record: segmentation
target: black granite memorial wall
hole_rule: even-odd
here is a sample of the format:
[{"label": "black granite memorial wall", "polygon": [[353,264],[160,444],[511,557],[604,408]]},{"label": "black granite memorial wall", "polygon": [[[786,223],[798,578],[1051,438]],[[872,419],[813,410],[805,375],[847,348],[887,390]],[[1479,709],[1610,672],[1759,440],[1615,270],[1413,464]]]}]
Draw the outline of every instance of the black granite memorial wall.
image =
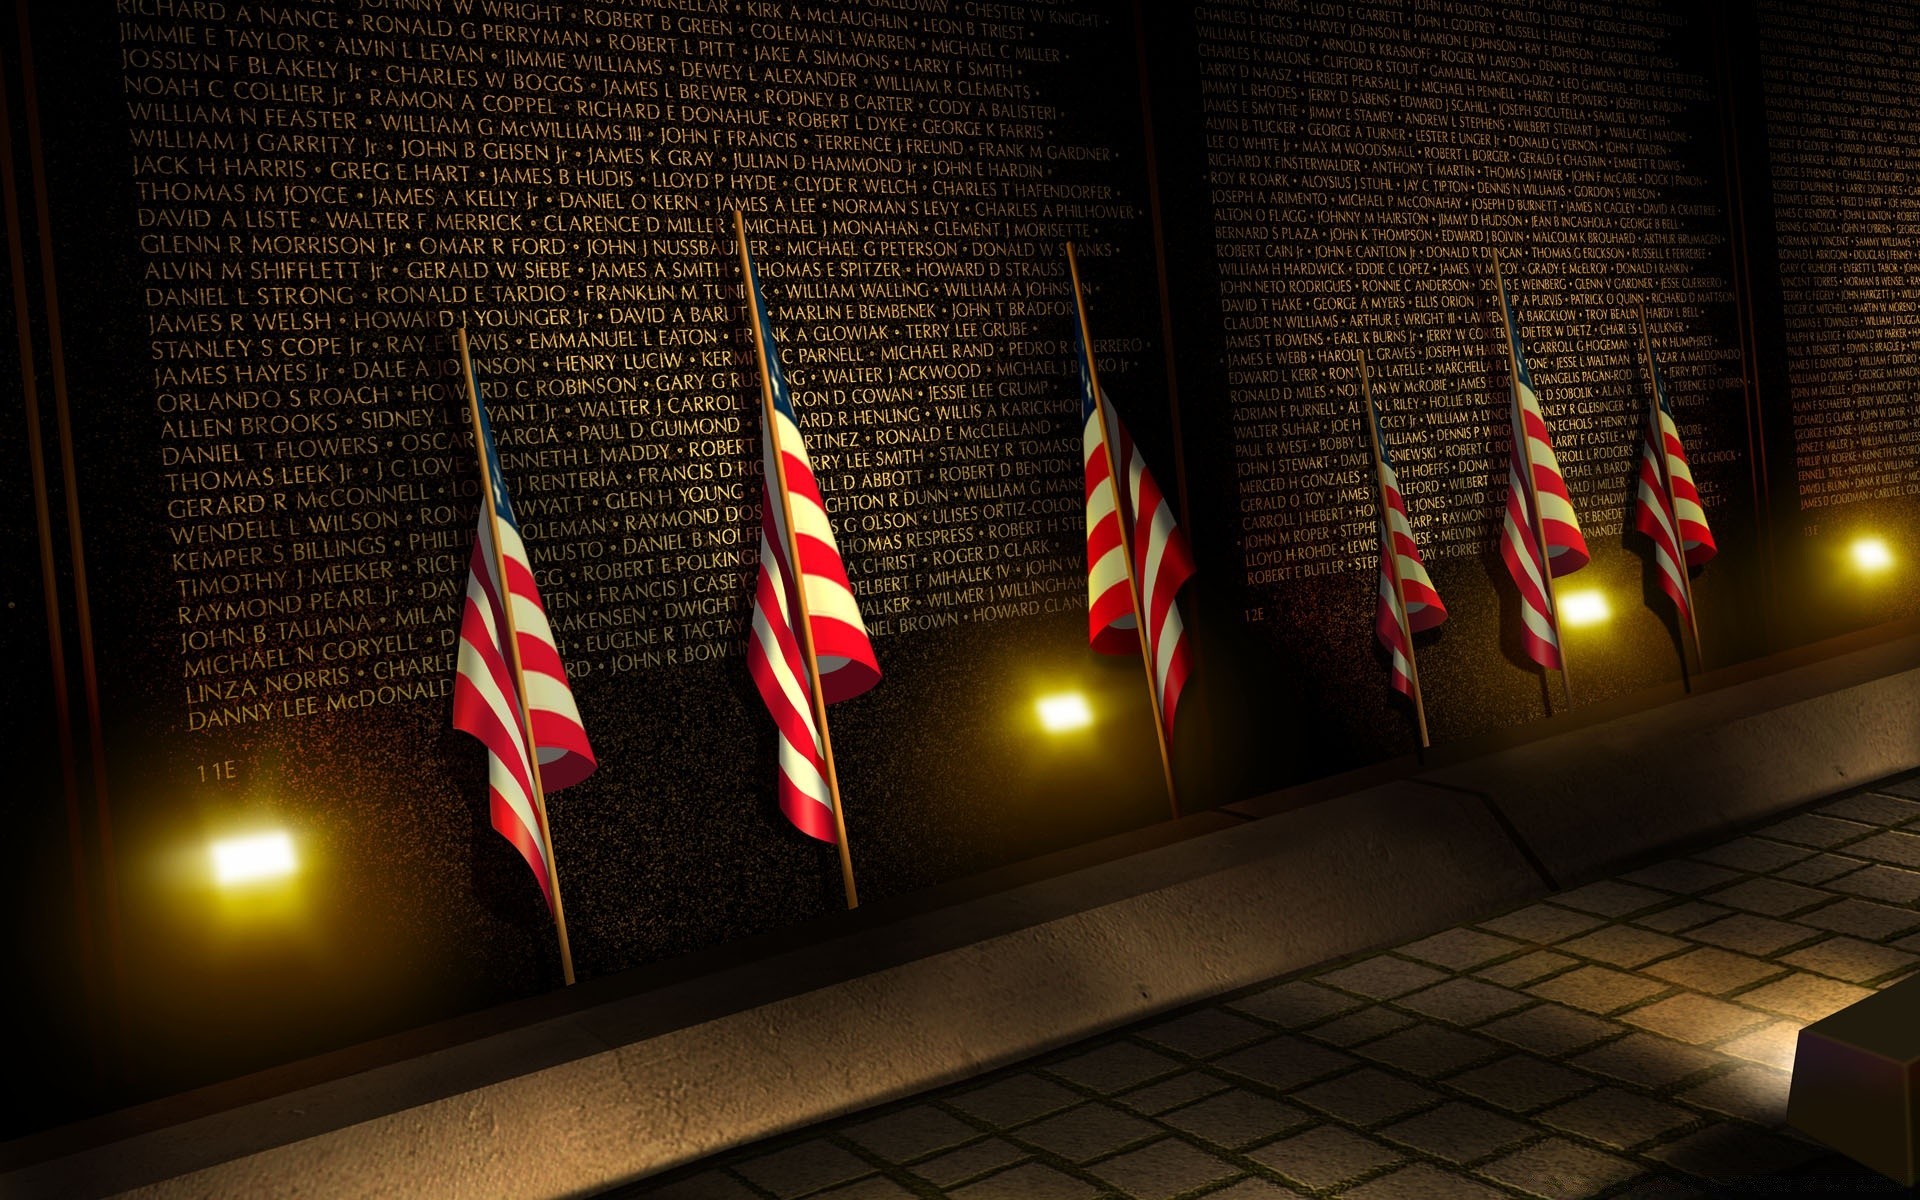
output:
[{"label": "black granite memorial wall", "polygon": [[[1913,245],[1897,214],[1862,207],[1904,176],[1865,164],[1904,153],[1891,115],[1839,156],[1830,110],[1886,101],[1857,58],[1911,73],[1897,28],[1844,4],[1809,28],[1791,5],[1738,14],[1664,0],[1265,2],[588,0],[119,0],[109,7],[26,3],[5,45],[12,165],[48,214],[10,204],[22,403],[0,435],[13,561],[5,635],[24,684],[7,702],[27,775],[8,805],[25,851],[19,957],[49,1032],[27,1069],[59,1099],[9,1118],[16,1130],[249,1071],[557,986],[555,939],[532,878],[487,820],[484,751],[448,723],[460,610],[480,495],[450,333],[464,322],[538,578],[601,769],[551,801],[556,855],[580,974],[595,978],[818,922],[842,905],[834,850],[798,835],[773,803],[774,736],[744,663],[759,524],[759,396],[728,213],[743,210],[803,428],[885,678],[831,713],[851,850],[864,900],[881,902],[1166,818],[1141,664],[1087,650],[1079,387],[1064,244],[1077,244],[1104,384],[1194,543],[1200,571],[1183,598],[1198,665],[1172,749],[1188,812],[1411,752],[1415,735],[1372,632],[1378,559],[1354,353],[1364,349],[1412,520],[1450,619],[1417,643],[1434,740],[1454,743],[1567,711],[1569,695],[1519,653],[1517,600],[1495,550],[1505,486],[1507,375],[1488,252],[1501,251],[1535,382],[1594,560],[1560,588],[1599,593],[1612,616],[1565,632],[1573,709],[1679,681],[1682,639],[1630,516],[1646,387],[1637,317],[1642,307],[1721,552],[1694,583],[1708,668],[1908,611],[1888,581],[1865,602],[1807,564],[1858,526],[1908,545],[1899,292]],[[267,903],[207,883],[208,839],[266,825],[292,831],[302,870]],[[1065,690],[1087,697],[1093,723],[1061,734],[1036,719],[1035,700]],[[91,663],[70,648],[51,691],[49,629],[98,646]]]}]

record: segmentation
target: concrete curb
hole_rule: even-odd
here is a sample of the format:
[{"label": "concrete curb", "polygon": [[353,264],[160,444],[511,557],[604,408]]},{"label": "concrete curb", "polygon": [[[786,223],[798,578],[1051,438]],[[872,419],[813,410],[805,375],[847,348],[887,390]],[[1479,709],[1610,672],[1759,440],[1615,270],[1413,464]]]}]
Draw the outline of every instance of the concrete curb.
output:
[{"label": "concrete curb", "polygon": [[[1216,815],[1192,827],[1210,831],[1139,854],[795,950],[701,980],[617,1000],[241,1107],[135,1134],[90,1151],[62,1154],[0,1175],[0,1192],[10,1197],[136,1195],[525,1197],[587,1195],[779,1132],[955,1081],[1153,1014],[1297,969],[1459,924],[1865,781],[1920,766],[1920,638],[1909,638],[1808,665],[1239,825]],[[713,1000],[740,982],[806,980],[738,1012]],[[725,1014],[661,1028],[660,1010]]]}]

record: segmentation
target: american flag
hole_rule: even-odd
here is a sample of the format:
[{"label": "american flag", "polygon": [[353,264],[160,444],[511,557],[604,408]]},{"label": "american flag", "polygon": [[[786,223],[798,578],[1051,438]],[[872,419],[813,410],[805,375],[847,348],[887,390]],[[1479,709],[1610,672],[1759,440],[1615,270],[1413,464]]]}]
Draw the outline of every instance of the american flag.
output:
[{"label": "american flag", "polygon": [[[1544,420],[1521,343],[1513,307],[1502,280],[1500,296],[1510,346],[1513,376],[1508,496],[1500,554],[1519,591],[1522,603],[1523,645],[1530,658],[1544,668],[1562,668],[1557,622],[1539,552],[1543,541],[1548,569],[1555,578],[1573,572],[1586,564],[1590,558]],[[1530,461],[1533,488],[1526,487],[1525,467]],[[1532,503],[1538,497],[1538,541]]]},{"label": "american flag", "polygon": [[[466,595],[453,697],[453,727],[477,737],[489,751],[490,818],[495,829],[516,847],[531,868],[551,911],[555,901],[552,850],[544,834],[532,763],[537,756],[539,788],[548,793],[584,780],[597,767],[538,591],[525,545],[508,495],[485,406],[476,396],[485,475],[496,520],[482,504]],[[507,642],[508,627],[515,633],[525,706],[515,682],[515,664]],[[528,754],[524,714],[530,714],[536,755]],[[493,536],[498,527],[498,556]]]},{"label": "american flag", "polygon": [[[1438,627],[1446,618],[1447,612],[1423,565],[1383,432],[1377,438],[1381,475],[1380,559],[1376,633],[1391,656],[1391,687],[1411,697],[1415,691],[1410,660],[1411,634]],[[1396,604],[1393,590],[1395,570],[1400,584],[1400,603]],[[1405,606],[1405,626],[1401,622],[1400,609]]]},{"label": "american flag", "polygon": [[1687,567],[1703,565],[1717,552],[1673,417],[1664,381],[1648,343],[1647,356],[1654,393],[1643,428],[1642,451],[1635,507],[1635,528],[1653,542],[1660,586],[1675,603],[1682,621],[1692,624],[1690,589],[1684,574]]},{"label": "american flag", "polygon": [[[1075,323],[1083,393],[1083,457],[1085,476],[1090,645],[1095,651],[1110,654],[1137,653],[1140,648],[1136,611],[1147,613],[1147,643],[1164,731],[1170,739],[1181,695],[1191,670],[1192,652],[1176,602],[1176,593],[1195,571],[1191,552],[1168,504],[1110,402],[1096,390],[1094,370],[1084,335]],[[1120,521],[1125,518],[1141,597],[1131,596]],[[1116,509],[1118,490],[1110,485],[1114,461],[1128,480],[1124,515]],[[1101,411],[1116,443],[1111,459],[1103,437]]]},{"label": "american flag", "polygon": [[880,670],[847,576],[796,419],[790,390],[780,365],[767,308],[756,271],[749,270],[751,317],[759,325],[775,418],[762,432],[764,480],[759,572],[756,580],[748,670],[778,729],[779,805],[788,818],[803,833],[829,843],[838,841],[824,745],[813,712],[808,668],[797,630],[800,605],[795,589],[776,452],[784,466],[787,503],[791,509],[812,641],[824,702],[833,703],[860,695],[880,681]]}]

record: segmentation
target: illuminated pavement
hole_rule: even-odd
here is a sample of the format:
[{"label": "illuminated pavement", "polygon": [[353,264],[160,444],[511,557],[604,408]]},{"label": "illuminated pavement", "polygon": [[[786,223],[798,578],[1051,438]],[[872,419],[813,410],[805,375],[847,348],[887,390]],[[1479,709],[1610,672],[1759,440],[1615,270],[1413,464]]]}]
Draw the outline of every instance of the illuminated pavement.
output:
[{"label": "illuminated pavement", "polygon": [[1833,798],[1715,846],[1382,952],[1326,964],[1061,1049],[984,1077],[760,1143],[609,1194],[627,1200],[865,1200],[950,1196],[965,1200],[1259,1200],[1303,1195],[1378,1200],[1910,1193],[1783,1130],[1796,1031],[1920,967],[1920,777]]}]

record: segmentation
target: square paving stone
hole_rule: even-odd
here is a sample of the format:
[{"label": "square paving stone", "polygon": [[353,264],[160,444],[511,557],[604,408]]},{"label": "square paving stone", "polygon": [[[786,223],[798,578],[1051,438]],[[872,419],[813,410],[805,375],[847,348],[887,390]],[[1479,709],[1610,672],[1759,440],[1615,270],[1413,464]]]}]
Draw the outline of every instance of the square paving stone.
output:
[{"label": "square paving stone", "polygon": [[1824,805],[1820,810],[1823,814],[1880,826],[1892,826],[1920,818],[1920,803],[1907,799],[1868,792],[1842,798]]},{"label": "square paving stone", "polygon": [[1674,1097],[1682,1102],[1771,1127],[1785,1126],[1790,1075],[1788,1071],[1753,1065],[1743,1066],[1681,1091]]},{"label": "square paving stone", "polygon": [[1715,1181],[1741,1181],[1767,1176],[1827,1155],[1826,1149],[1795,1139],[1723,1121],[1645,1151],[1646,1155],[1696,1176]]},{"label": "square paving stone", "polygon": [[1470,978],[1456,978],[1401,998],[1397,1002],[1399,1006],[1429,1016],[1463,1025],[1473,1025],[1533,1003],[1533,997]]},{"label": "square paving stone", "polygon": [[1028,1152],[1002,1139],[992,1137],[986,1141],[964,1147],[916,1164],[910,1168],[912,1173],[943,1189],[950,1188],[1028,1157]]},{"label": "square paving stone", "polygon": [[1010,1135],[1027,1144],[1052,1153],[1071,1162],[1083,1162],[1112,1153],[1160,1134],[1159,1128],[1147,1121],[1101,1102],[1093,1102],[1023,1127]]},{"label": "square paving stone", "polygon": [[951,1193],[952,1200],[1088,1200],[1101,1194],[1103,1189],[1039,1163],[1029,1163],[989,1177]]},{"label": "square paving stone", "polygon": [[1791,924],[1752,914],[1736,914],[1689,931],[1687,936],[1692,940],[1756,956],[1771,955],[1797,943],[1810,940],[1817,932],[1804,925]]},{"label": "square paving stone", "polygon": [[980,1131],[937,1108],[923,1104],[879,1118],[843,1128],[840,1132],[847,1139],[890,1162],[903,1163],[971,1141],[981,1136]]},{"label": "square paving stone", "polygon": [[1110,1184],[1133,1200],[1166,1200],[1246,1173],[1242,1167],[1222,1160],[1177,1138],[1168,1138],[1140,1149],[1104,1161],[1090,1168],[1090,1173]]},{"label": "square paving stone", "polygon": [[1609,917],[1621,917],[1665,902],[1668,898],[1662,891],[1614,880],[1604,880],[1554,896],[1551,901],[1558,906]]},{"label": "square paving stone", "polygon": [[1872,994],[1872,990],[1807,973],[1796,973],[1741,994],[1738,998],[1740,1003],[1812,1023]]},{"label": "square paving stone", "polygon": [[1553,1003],[1542,1003],[1533,1008],[1481,1025],[1477,1032],[1535,1052],[1557,1057],[1621,1033],[1621,1027],[1612,1022]]},{"label": "square paving stone", "polygon": [[1362,1006],[1364,1001],[1304,980],[1296,980],[1227,1001],[1226,1006],[1290,1029],[1301,1028]]},{"label": "square paving stone", "polygon": [[1420,1024],[1358,1047],[1357,1052],[1365,1057],[1401,1068],[1424,1079],[1450,1073],[1468,1065],[1506,1053],[1506,1048],[1484,1039],[1436,1025]]},{"label": "square paving stone", "polygon": [[1057,1083],[1032,1074],[1019,1074],[959,1095],[945,1098],[945,1104],[996,1127],[1008,1127],[1080,1103],[1081,1097]]},{"label": "square paving stone", "polygon": [[1324,973],[1316,977],[1318,982],[1377,1000],[1390,999],[1428,986],[1448,977],[1446,973],[1430,967],[1388,955],[1381,955]]},{"label": "square paving stone", "polygon": [[1454,928],[1399,948],[1398,953],[1451,970],[1465,970],[1526,949],[1526,944],[1467,928]]},{"label": "square paving stone", "polygon": [[1693,1182],[1684,1182],[1681,1176],[1655,1176],[1636,1183],[1609,1200],[1707,1200],[1710,1194]]},{"label": "square paving stone", "polygon": [[1855,983],[1865,983],[1909,969],[1920,962],[1920,957],[1897,949],[1843,936],[1836,936],[1825,941],[1790,952],[1782,957],[1783,962]]},{"label": "square paving stone", "polygon": [[1880,833],[1849,846],[1846,851],[1852,855],[1909,868],[1920,868],[1920,836],[1911,833],[1889,831]]},{"label": "square paving stone", "polygon": [[1771,878],[1759,878],[1747,880],[1707,894],[1704,900],[1732,908],[1778,917],[1813,907],[1832,898],[1830,893]]},{"label": "square paving stone", "polygon": [[1784,842],[1824,849],[1852,841],[1875,831],[1874,826],[1829,815],[1801,814],[1766,827],[1760,831],[1767,837]]},{"label": "square paving stone", "polygon": [[1867,865],[1861,860],[1833,854],[1821,854],[1784,868],[1774,873],[1773,877],[1795,883],[1808,884],[1825,884],[1834,879]]},{"label": "square paving stone", "polygon": [[1541,950],[1504,962],[1481,968],[1473,973],[1478,977],[1500,986],[1519,987],[1578,964],[1579,960],[1563,954]]},{"label": "square paving stone", "polygon": [[1920,800],[1920,772],[1905,778],[1892,780],[1884,780],[1874,785],[1872,790],[1876,793]]},{"label": "square paving stone", "polygon": [[1378,1132],[1387,1140],[1411,1146],[1443,1160],[1463,1165],[1525,1142],[1535,1135],[1534,1127],[1509,1119],[1477,1105],[1456,1101],[1389,1126]]},{"label": "square paving stone", "polygon": [[1679,933],[1697,928],[1718,918],[1730,915],[1731,910],[1697,901],[1690,901],[1636,917],[1633,922],[1643,927],[1666,933]]},{"label": "square paving stone", "polygon": [[1598,1081],[1591,1077],[1530,1056],[1516,1055],[1492,1064],[1463,1073],[1447,1081],[1447,1086],[1480,1098],[1510,1112],[1528,1112],[1560,1101],[1596,1086]]},{"label": "square paving stone", "polygon": [[1615,925],[1560,943],[1558,948],[1567,953],[1625,968],[1634,968],[1685,949],[1688,943],[1666,935],[1629,925]]},{"label": "square paving stone", "polygon": [[1798,919],[1808,925],[1874,940],[1886,940],[1907,932],[1920,925],[1920,912],[1898,908],[1849,897],[1827,907],[1802,915]]},{"label": "square paving stone", "polygon": [[760,1200],[762,1194],[720,1170],[708,1170],[696,1175],[657,1187],[649,1188],[644,1186],[636,1193],[618,1192],[620,1196],[635,1195],[648,1200]]},{"label": "square paving stone", "polygon": [[1827,886],[1832,890],[1893,904],[1910,905],[1920,900],[1920,872],[1875,864],[1831,881]]},{"label": "square paving stone", "polygon": [[1525,1148],[1478,1168],[1481,1175],[1546,1200],[1564,1200],[1597,1195],[1646,1173],[1636,1163],[1555,1137]]},{"label": "square paving stone", "polygon": [[1682,894],[1696,894],[1730,882],[1739,877],[1739,873],[1726,868],[1684,859],[1678,859],[1654,865],[1622,876],[1623,880]]},{"label": "square paving stone", "polygon": [[1374,1005],[1318,1026],[1308,1031],[1308,1036],[1336,1045],[1350,1047],[1413,1024],[1416,1019],[1383,1005]]},{"label": "square paving stone", "polygon": [[815,1138],[787,1148],[731,1165],[731,1169],[752,1183],[782,1199],[799,1196],[876,1173],[874,1167],[846,1150],[822,1139]]},{"label": "square paving stone", "polygon": [[876,1176],[852,1184],[816,1194],[816,1200],[916,1200],[915,1195],[897,1183],[883,1177]]},{"label": "square paving stone", "polygon": [[1342,1200],[1506,1200],[1500,1192],[1472,1180],[1446,1172],[1426,1164],[1417,1164],[1404,1168],[1341,1193]]},{"label": "square paving stone", "polygon": [[1140,1038],[1191,1057],[1203,1059],[1262,1040],[1271,1035],[1271,1030],[1266,1026],[1219,1008],[1206,1008],[1140,1031]]},{"label": "square paving stone", "polygon": [[1482,929],[1523,941],[1543,945],[1559,941],[1590,930],[1604,923],[1604,918],[1542,903],[1530,906],[1477,924]]},{"label": "square paving stone", "polygon": [[1628,1149],[1697,1121],[1697,1116],[1672,1105],[1614,1087],[1605,1088],[1559,1105],[1540,1114],[1537,1119],[1550,1126],[1580,1135],[1619,1149]]},{"label": "square paving stone", "polygon": [[1713,947],[1702,947],[1689,953],[1648,966],[1645,973],[1698,992],[1720,995],[1783,973],[1785,969],[1775,964]]},{"label": "square paving stone", "polygon": [[1247,1157],[1310,1189],[1325,1190],[1403,1160],[1401,1154],[1371,1139],[1331,1125],[1325,1125],[1248,1152]]},{"label": "square paving stone", "polygon": [[1352,1056],[1288,1035],[1282,1035],[1268,1042],[1234,1052],[1215,1061],[1215,1067],[1282,1091],[1349,1067],[1357,1061]]},{"label": "square paving stone", "polygon": [[1732,1004],[1693,994],[1684,993],[1636,1009],[1624,1015],[1622,1020],[1679,1041],[1699,1045],[1720,1040],[1744,1032],[1767,1021],[1763,1015]]},{"label": "square paving stone", "polygon": [[1286,1186],[1261,1178],[1250,1178],[1217,1191],[1208,1193],[1205,1200],[1289,1200],[1306,1194]]},{"label": "square paving stone", "polygon": [[1597,966],[1588,966],[1532,986],[1528,990],[1531,994],[1599,1014],[1610,1013],[1668,990],[1666,985],[1637,976]]},{"label": "square paving stone", "polygon": [[1161,1123],[1213,1144],[1232,1149],[1243,1149],[1319,1119],[1292,1105],[1240,1089],[1233,1089],[1160,1116]]},{"label": "square paving stone", "polygon": [[1183,1069],[1179,1061],[1129,1041],[1119,1041],[1043,1066],[1048,1073],[1104,1094],[1110,1094]]},{"label": "square paving stone", "polygon": [[1155,1115],[1227,1089],[1232,1085],[1206,1072],[1197,1070],[1188,1072],[1115,1096],[1115,1101],[1135,1111],[1151,1115]]},{"label": "square paving stone", "polygon": [[1362,1069],[1291,1093],[1290,1099],[1355,1125],[1367,1126],[1401,1116],[1440,1099],[1438,1094],[1373,1068]]},{"label": "square paving stone", "polygon": [[1762,873],[1772,871],[1809,856],[1811,852],[1807,847],[1787,844],[1757,837],[1744,837],[1695,854],[1693,858],[1712,864],[1742,871]]},{"label": "square paving stone", "polygon": [[1636,1031],[1626,1037],[1594,1048],[1570,1060],[1571,1065],[1646,1087],[1658,1088],[1719,1065],[1723,1061],[1719,1055],[1698,1048]]},{"label": "square paving stone", "polygon": [[1743,1035],[1717,1047],[1719,1053],[1737,1057],[1790,1072],[1794,1060],[1799,1032],[1803,1025],[1798,1021],[1778,1021]]}]

